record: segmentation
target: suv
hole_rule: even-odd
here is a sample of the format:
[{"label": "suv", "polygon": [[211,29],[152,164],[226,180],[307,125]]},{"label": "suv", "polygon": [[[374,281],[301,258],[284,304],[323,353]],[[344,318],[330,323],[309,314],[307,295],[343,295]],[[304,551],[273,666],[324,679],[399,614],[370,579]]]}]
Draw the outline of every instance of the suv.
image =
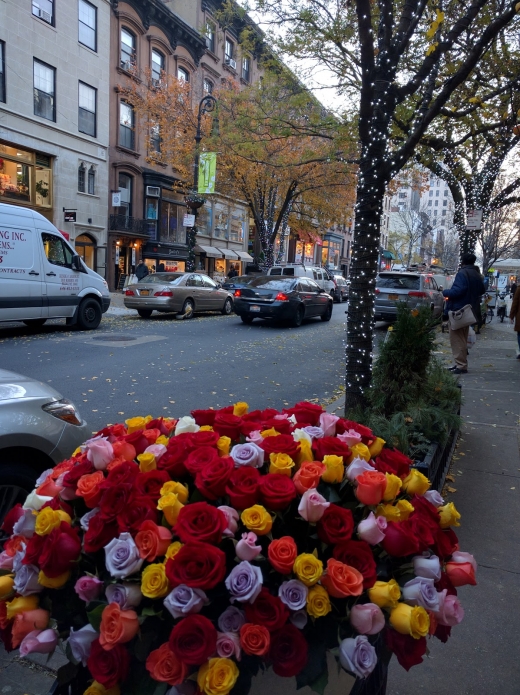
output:
[{"label": "suv", "polygon": [[379,274],[376,280],[375,299],[375,321],[394,321],[397,317],[397,302],[405,302],[411,309],[422,306],[430,306],[433,317],[442,317],[444,300],[441,292],[432,274],[407,272],[397,272],[387,271]]},{"label": "suv", "polygon": [[288,264],[284,266],[272,266],[267,272],[268,275],[273,275],[295,277],[306,277],[315,281],[327,293],[333,296],[335,291],[335,282],[329,278],[329,274],[325,269],[315,266],[307,266],[303,264]]}]

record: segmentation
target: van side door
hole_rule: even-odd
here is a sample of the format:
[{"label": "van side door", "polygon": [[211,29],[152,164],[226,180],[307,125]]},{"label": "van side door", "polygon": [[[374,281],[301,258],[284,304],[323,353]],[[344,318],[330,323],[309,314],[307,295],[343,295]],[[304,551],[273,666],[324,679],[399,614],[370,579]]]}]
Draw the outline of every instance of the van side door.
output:
[{"label": "van side door", "polygon": [[40,242],[43,249],[43,270],[47,291],[48,317],[72,317],[80,300],[78,295],[82,287],[80,271],[73,270],[72,265],[73,252],[60,236],[49,231],[39,230]]},{"label": "van side door", "polygon": [[19,227],[0,222],[0,320],[20,320],[46,317],[42,293],[43,282],[41,258],[38,247],[39,240],[38,233],[28,225]]}]

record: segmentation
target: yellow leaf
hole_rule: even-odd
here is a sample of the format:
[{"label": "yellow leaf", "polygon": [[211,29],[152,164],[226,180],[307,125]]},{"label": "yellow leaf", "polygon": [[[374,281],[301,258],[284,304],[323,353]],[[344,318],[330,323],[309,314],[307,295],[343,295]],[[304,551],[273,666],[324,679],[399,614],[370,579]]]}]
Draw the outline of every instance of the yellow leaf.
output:
[{"label": "yellow leaf", "polygon": [[455,482],[455,479],[453,475],[450,474],[446,476],[446,480],[448,480],[452,482]]},{"label": "yellow leaf", "polygon": [[454,493],[458,490],[457,489],[450,486],[446,486],[448,487],[446,488],[449,493]]}]

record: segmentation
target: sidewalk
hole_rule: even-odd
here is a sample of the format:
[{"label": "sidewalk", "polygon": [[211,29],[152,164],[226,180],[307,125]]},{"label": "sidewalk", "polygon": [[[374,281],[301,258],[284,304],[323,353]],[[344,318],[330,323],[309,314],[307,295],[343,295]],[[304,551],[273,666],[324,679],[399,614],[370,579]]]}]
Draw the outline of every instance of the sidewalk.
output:
[{"label": "sidewalk", "polygon": [[115,315],[119,316],[124,315],[136,315],[135,310],[125,308],[124,303],[124,296],[122,291],[115,291],[110,293],[111,301],[110,306],[107,312],[106,311],[107,315]]}]

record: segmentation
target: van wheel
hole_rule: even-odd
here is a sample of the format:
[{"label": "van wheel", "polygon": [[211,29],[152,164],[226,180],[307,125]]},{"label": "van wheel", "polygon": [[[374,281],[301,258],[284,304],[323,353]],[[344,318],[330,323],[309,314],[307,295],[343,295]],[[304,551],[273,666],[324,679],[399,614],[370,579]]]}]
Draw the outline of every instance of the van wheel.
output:
[{"label": "van wheel", "polygon": [[46,322],[47,319],[43,318],[38,318],[36,319],[32,319],[24,320],[23,322],[26,326],[31,327],[38,327],[43,326]]},{"label": "van wheel", "polygon": [[78,311],[77,323],[80,330],[93,330],[97,328],[101,322],[102,314],[100,304],[95,299],[87,298],[80,303]]},{"label": "van wheel", "polygon": [[0,525],[1,525],[8,511],[19,502],[23,504],[27,496],[34,488],[38,475],[33,469],[18,462],[8,462],[2,462],[0,481]]},{"label": "van wheel", "polygon": [[142,309],[138,309],[137,312],[140,317],[146,319],[150,318],[153,312],[153,310]]}]

